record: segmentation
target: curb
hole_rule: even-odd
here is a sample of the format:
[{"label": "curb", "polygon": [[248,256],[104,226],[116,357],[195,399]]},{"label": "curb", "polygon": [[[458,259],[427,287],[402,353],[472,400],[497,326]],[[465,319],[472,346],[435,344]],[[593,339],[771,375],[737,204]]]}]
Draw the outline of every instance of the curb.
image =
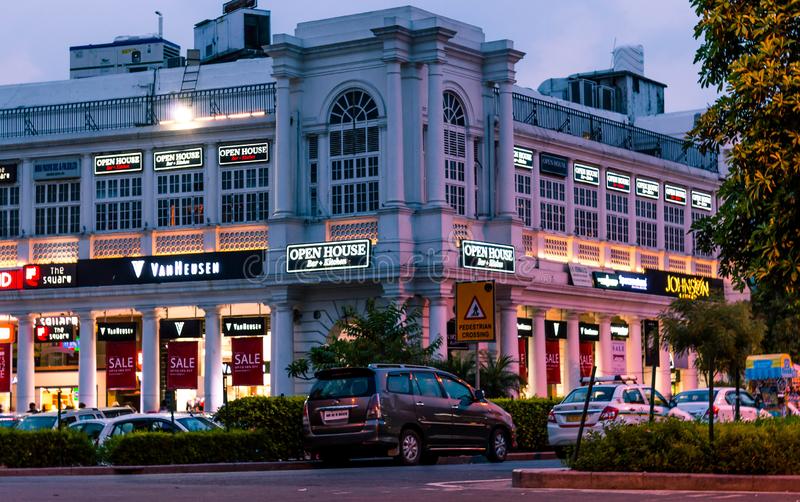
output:
[{"label": "curb", "polygon": [[[297,470],[324,468],[321,461],[279,461],[277,462],[219,463],[211,464],[188,464],[166,465],[136,466],[100,466],[78,467],[18,468],[0,468],[0,477],[73,476],[115,475],[191,473],[246,472]],[[508,454],[507,461],[545,460],[557,458],[554,452],[517,452]],[[475,464],[489,462],[482,456],[455,456],[453,457],[442,457],[439,462],[440,465]]]},{"label": "curb", "polygon": [[720,491],[751,492],[800,492],[800,476],[700,474],[683,473],[617,472],[582,472],[565,469],[515,469],[512,474],[512,488],[550,488],[604,490],[662,490],[666,488],[677,491]]}]

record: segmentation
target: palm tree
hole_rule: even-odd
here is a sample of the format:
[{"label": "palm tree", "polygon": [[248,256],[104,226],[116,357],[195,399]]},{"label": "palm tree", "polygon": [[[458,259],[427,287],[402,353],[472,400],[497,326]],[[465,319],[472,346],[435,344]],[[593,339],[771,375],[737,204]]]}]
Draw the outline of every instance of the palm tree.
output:
[{"label": "palm tree", "polygon": [[510,355],[496,355],[490,352],[483,352],[480,365],[480,385],[486,396],[491,398],[504,397],[512,397],[519,394],[520,390],[526,383],[518,373],[509,370],[514,360]]}]

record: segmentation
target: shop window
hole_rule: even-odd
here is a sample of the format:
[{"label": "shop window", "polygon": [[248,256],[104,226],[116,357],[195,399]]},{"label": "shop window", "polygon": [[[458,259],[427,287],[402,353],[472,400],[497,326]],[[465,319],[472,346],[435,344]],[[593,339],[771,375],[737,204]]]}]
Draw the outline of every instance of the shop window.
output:
[{"label": "shop window", "polygon": [[51,235],[75,233],[80,232],[80,181],[54,181],[52,182],[36,182],[35,187],[35,234],[40,235]]},{"label": "shop window", "polygon": [[0,187],[0,239],[15,237],[19,235],[19,185],[13,185],[11,186],[4,186]]},{"label": "shop window", "polygon": [[566,231],[566,227],[565,182],[544,177],[540,179],[540,189],[541,229],[546,230],[557,231],[562,233]]},{"label": "shop window", "polygon": [[377,106],[371,97],[361,90],[353,89],[343,93],[334,104],[329,119],[329,146],[330,160],[331,208],[332,215],[349,215],[371,213],[379,208],[379,166],[380,150],[379,129],[376,122],[379,116]]},{"label": "shop window", "polygon": [[452,92],[447,91],[443,94],[445,177],[445,190],[447,203],[460,215],[465,215],[465,201],[466,183],[465,176],[466,154],[466,124],[464,110],[459,98]]},{"label": "shop window", "polygon": [[612,193],[606,193],[606,218],[607,234],[606,238],[610,241],[628,243],[628,231],[629,227],[628,216],[628,199],[627,195],[616,194]]},{"label": "shop window", "polygon": [[269,174],[267,165],[249,167],[225,168],[221,171],[221,207],[222,211],[221,218],[222,223],[262,222],[268,220],[269,208],[269,191],[268,186]]},{"label": "shop window", "polygon": [[140,229],[142,225],[142,180],[140,176],[128,176],[124,177],[103,178],[95,180],[95,227],[97,231],[106,231]]},{"label": "shop window", "polygon": [[157,175],[157,204],[158,226],[162,228],[198,225],[205,223],[204,218],[204,184],[202,171],[194,171]]}]

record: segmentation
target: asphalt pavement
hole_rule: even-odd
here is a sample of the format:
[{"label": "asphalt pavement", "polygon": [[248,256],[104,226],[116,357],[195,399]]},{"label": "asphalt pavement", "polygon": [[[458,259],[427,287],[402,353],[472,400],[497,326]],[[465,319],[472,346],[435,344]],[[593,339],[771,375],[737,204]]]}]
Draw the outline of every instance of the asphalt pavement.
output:
[{"label": "asphalt pavement", "polygon": [[744,501],[754,500],[799,501],[800,495],[779,494],[680,492],[664,490],[645,492],[625,491],[603,492],[587,490],[541,490],[511,488],[511,470],[518,468],[558,468],[561,462],[555,460],[506,462],[502,464],[474,464],[403,467],[380,461],[353,462],[349,467],[290,471],[180,474],[79,476],[19,477],[0,477],[0,498],[3,502],[68,501],[82,502],[97,501],[131,502],[266,501],[318,500],[328,502],[350,501],[411,502],[419,500],[441,502],[450,500],[486,502],[503,498],[505,502],[512,500],[617,501],[634,501],[649,500],[685,502],[689,499],[706,500]]}]

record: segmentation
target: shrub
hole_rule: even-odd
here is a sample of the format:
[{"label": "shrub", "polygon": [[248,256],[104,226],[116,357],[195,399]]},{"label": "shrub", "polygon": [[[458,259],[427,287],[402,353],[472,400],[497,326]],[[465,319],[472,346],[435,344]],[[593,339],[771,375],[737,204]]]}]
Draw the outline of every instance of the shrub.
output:
[{"label": "shrub", "polygon": [[111,438],[102,448],[102,458],[113,465],[153,465],[240,462],[275,461],[302,457],[302,450],[298,450],[294,444],[289,444],[280,437],[266,429],[247,431],[241,430],[179,433],[137,433]]},{"label": "shrub", "polygon": [[238,399],[229,402],[218,410],[215,418],[229,430],[235,429],[250,430],[261,430],[271,435],[271,443],[275,444],[274,451],[281,453],[276,455],[280,458],[301,458],[303,450],[302,415],[304,397],[275,397],[253,396]]},{"label": "shrub", "polygon": [[582,443],[579,457],[576,462],[567,461],[573,469],[590,471],[685,472],[739,474],[790,475],[800,474],[800,458],[796,453],[800,447],[800,422],[793,420],[774,419],[750,423],[725,423],[716,425],[715,440],[712,447],[708,440],[707,425],[703,423],[669,420],[653,424],[621,425],[608,428],[604,435],[593,435]]},{"label": "shrub", "polygon": [[541,398],[531,398],[514,400],[510,399],[492,399],[494,403],[506,410],[511,416],[517,428],[517,450],[539,451],[550,449],[548,445],[546,428],[548,415],[550,411],[559,401]]},{"label": "shrub", "polygon": [[96,454],[95,449],[86,435],[76,431],[66,430],[21,431],[15,430],[0,429],[0,465],[10,468],[82,466],[96,465]]}]

